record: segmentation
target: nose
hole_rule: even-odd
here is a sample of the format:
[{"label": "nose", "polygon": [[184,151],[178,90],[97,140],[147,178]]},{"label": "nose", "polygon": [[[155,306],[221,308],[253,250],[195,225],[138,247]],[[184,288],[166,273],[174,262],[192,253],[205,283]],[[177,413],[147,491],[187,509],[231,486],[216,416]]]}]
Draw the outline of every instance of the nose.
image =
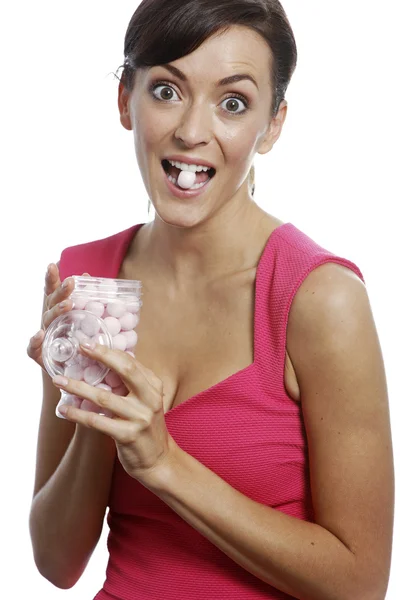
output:
[{"label": "nose", "polygon": [[204,104],[192,105],[186,109],[176,130],[175,137],[188,147],[194,147],[200,145],[206,145],[210,142],[212,135],[212,128],[211,117]]}]

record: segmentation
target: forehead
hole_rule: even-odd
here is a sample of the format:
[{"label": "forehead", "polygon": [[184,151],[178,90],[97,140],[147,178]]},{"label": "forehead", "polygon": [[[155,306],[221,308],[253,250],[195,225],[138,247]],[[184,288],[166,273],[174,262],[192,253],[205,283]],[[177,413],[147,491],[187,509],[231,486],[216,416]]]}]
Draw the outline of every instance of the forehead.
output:
[{"label": "forehead", "polygon": [[268,85],[272,63],[272,53],[266,41],[255,31],[245,26],[233,26],[223,33],[219,32],[210,37],[198,48],[194,52],[170,63],[184,72],[191,81],[213,81],[235,73],[247,73],[253,76],[261,86]]}]

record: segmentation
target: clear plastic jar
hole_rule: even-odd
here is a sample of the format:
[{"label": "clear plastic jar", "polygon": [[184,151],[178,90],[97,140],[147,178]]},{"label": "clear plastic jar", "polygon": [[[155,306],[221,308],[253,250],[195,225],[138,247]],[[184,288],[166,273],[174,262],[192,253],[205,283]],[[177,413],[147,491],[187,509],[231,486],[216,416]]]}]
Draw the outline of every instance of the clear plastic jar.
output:
[{"label": "clear plastic jar", "polygon": [[[119,395],[125,395],[127,390],[119,376],[101,363],[87,357],[80,352],[79,344],[85,341],[93,341],[111,348],[133,353],[138,340],[136,329],[142,304],[141,297],[141,281],[91,277],[87,276],[73,276],[75,287],[70,297],[73,302],[72,310],[54,320],[47,330],[42,348],[43,363],[50,376],[63,375],[113,392]],[[62,405],[66,404],[105,415],[94,403],[62,391],[60,401],[56,409],[57,416],[63,418],[57,409]]]}]

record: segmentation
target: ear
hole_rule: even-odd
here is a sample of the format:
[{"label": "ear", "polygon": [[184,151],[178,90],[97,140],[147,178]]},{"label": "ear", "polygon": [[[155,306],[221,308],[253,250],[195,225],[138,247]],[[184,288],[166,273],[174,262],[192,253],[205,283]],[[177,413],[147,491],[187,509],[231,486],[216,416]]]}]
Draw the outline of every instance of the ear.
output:
[{"label": "ear", "polygon": [[257,151],[260,154],[265,154],[269,152],[280,137],[283,126],[286,118],[287,112],[287,104],[286,100],[283,100],[280,105],[279,109],[275,117],[271,121],[268,130],[263,138]]},{"label": "ear", "polygon": [[124,128],[128,130],[132,130],[132,126],[130,114],[129,105],[130,94],[125,87],[122,80],[120,81],[118,89],[118,104],[120,115],[120,121]]}]

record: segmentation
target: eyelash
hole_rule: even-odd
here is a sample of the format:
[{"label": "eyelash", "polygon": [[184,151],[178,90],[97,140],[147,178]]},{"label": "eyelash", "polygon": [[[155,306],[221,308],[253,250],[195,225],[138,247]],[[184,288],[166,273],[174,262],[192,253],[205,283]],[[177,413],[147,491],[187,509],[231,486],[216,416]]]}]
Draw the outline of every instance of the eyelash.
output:
[{"label": "eyelash", "polygon": [[[238,93],[230,93],[223,101],[233,98],[239,99],[243,102],[245,106],[245,110],[240,112],[236,112],[224,111],[227,113],[234,116],[240,116],[244,115],[247,111],[249,107],[249,101],[245,97]],[[155,101],[162,102],[172,102],[167,100],[161,100],[154,95],[154,92],[156,88],[164,86],[173,89],[177,93],[175,89],[172,84],[165,81],[157,81],[150,85],[149,90],[152,94]]]}]

